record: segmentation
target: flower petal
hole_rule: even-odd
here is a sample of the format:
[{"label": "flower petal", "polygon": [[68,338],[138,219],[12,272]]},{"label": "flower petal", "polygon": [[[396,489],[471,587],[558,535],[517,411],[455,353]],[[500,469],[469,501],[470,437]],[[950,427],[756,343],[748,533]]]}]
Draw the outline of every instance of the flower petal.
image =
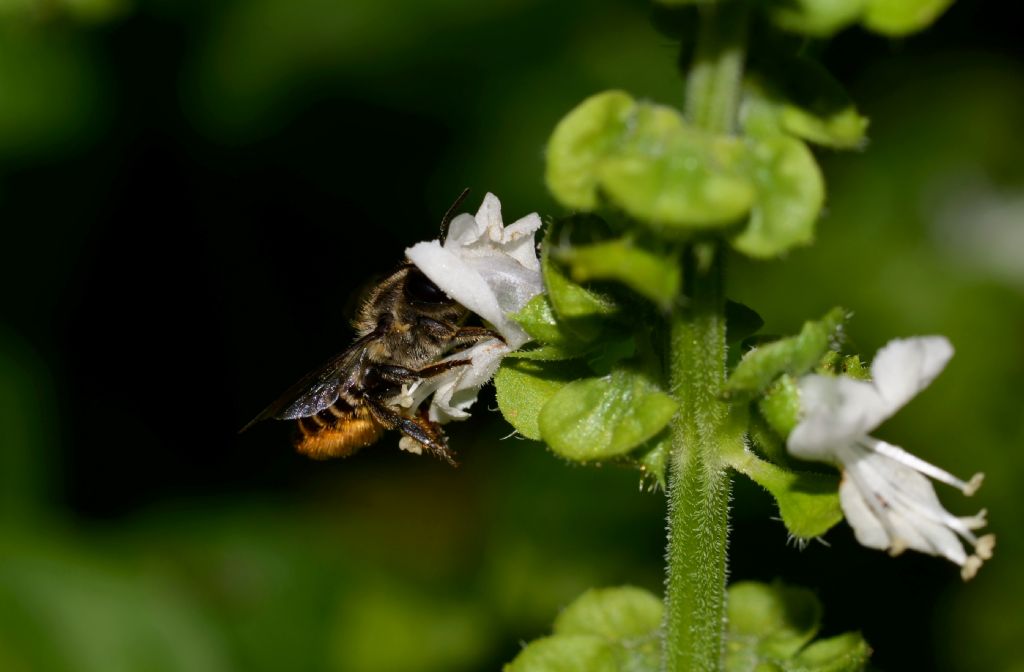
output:
[{"label": "flower petal", "polygon": [[467,247],[472,245],[480,239],[482,235],[482,230],[475,218],[467,213],[461,213],[450,221],[444,244],[444,248],[450,248]]},{"label": "flower petal", "polygon": [[853,529],[857,541],[863,546],[880,550],[887,550],[891,543],[888,531],[869,506],[864,495],[853,480],[844,474],[839,489],[840,503],[847,521]]},{"label": "flower petal", "polygon": [[[992,557],[995,539],[990,533],[977,538],[972,531],[986,524],[984,511],[972,517],[955,517],[946,510],[939,501],[929,480],[912,468],[874,449],[880,444],[902,452],[900,448],[868,438],[863,442],[842,447],[838,452],[844,467],[844,478],[840,488],[841,504],[859,542],[872,548],[887,549],[893,556],[907,549],[941,556],[961,566],[961,574],[965,581],[973,577],[984,562]],[[972,544],[974,553],[969,555],[961,540]]]},{"label": "flower petal", "polygon": [[467,410],[476,400],[479,390],[494,376],[502,359],[511,349],[499,339],[487,339],[466,350],[454,353],[440,361],[469,360],[469,365],[455,368],[430,378],[418,381],[389,400],[390,404],[414,409],[434,394],[429,412],[430,420],[443,423],[455,420],[462,420],[469,417]]},{"label": "flower petal", "polygon": [[890,416],[931,383],[944,368],[952,356],[954,351],[948,339],[940,335],[892,340],[878,352],[871,366],[873,382],[887,406],[886,418]]},{"label": "flower petal", "polygon": [[480,207],[476,213],[475,218],[481,228],[481,232],[487,232],[495,242],[500,241],[503,227],[503,222],[501,214],[501,206],[500,201],[493,193],[487,192]]},{"label": "flower petal", "polygon": [[507,254],[516,260],[526,268],[539,272],[540,266],[533,235],[542,225],[541,217],[536,213],[532,213],[507,226],[504,233],[503,247]]},{"label": "flower petal", "polygon": [[420,243],[406,250],[407,257],[450,297],[491,324],[514,350],[529,339],[526,333],[509,315],[520,311],[530,299],[544,290],[533,236],[542,224],[537,213],[525,216],[506,228],[502,223],[500,200],[488,192],[476,216],[461,214],[453,219],[443,245],[438,241]]},{"label": "flower petal", "polygon": [[790,434],[787,441],[788,452],[801,459],[836,463],[836,450],[865,435],[884,419],[886,408],[875,387],[870,383],[845,377],[836,377],[811,374],[800,379],[799,387],[802,418]]},{"label": "flower petal", "polygon": [[[494,326],[515,348],[529,338],[521,328],[507,316],[508,310],[499,304],[499,296],[480,272],[478,264],[472,264],[466,259],[458,256],[435,241],[417,243],[406,251],[406,256],[432,281],[450,297]],[[495,278],[502,296],[510,304],[514,304],[515,298],[510,291],[516,288],[514,280],[503,274]]]},{"label": "flower petal", "polygon": [[476,401],[480,389],[490,381],[498,370],[502,358],[511,351],[506,344],[496,339],[490,339],[477,344],[468,350],[452,355],[452,358],[470,358],[472,365],[457,370],[453,379],[439,388],[435,394],[429,411],[431,420],[443,423],[453,420],[461,420],[470,416],[467,410]]}]

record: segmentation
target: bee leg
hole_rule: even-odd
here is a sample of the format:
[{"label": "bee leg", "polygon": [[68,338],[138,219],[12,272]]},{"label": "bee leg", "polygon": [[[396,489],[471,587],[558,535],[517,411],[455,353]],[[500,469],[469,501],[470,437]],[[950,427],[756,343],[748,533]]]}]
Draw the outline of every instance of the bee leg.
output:
[{"label": "bee leg", "polygon": [[446,461],[452,466],[458,466],[453,453],[448,447],[439,426],[423,416],[419,416],[411,418],[402,415],[380,402],[368,397],[363,397],[371,413],[378,423],[387,429],[397,429],[423,446],[434,455]]},{"label": "bee leg", "polygon": [[415,382],[433,377],[455,368],[470,365],[471,360],[452,360],[431,365],[415,370],[395,365],[381,364],[372,364],[373,372],[382,379],[388,382],[402,384]]},{"label": "bee leg", "polygon": [[451,343],[454,346],[471,344],[491,338],[495,338],[505,343],[505,339],[498,333],[488,328],[473,326],[465,326],[459,328],[452,338]]}]

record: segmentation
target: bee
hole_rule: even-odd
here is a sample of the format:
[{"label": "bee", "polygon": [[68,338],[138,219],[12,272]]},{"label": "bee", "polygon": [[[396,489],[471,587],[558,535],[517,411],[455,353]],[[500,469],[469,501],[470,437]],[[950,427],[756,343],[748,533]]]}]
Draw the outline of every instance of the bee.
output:
[{"label": "bee", "polygon": [[[438,360],[446,354],[484,339],[502,337],[487,328],[462,325],[470,312],[447,295],[411,263],[406,261],[370,290],[353,323],[358,336],[352,345],[300,380],[242,428],[243,432],[258,422],[271,418],[297,421],[296,451],[316,459],[347,456],[376,442],[386,430],[397,430],[427,451],[455,466],[455,458],[439,425],[428,418],[425,409],[406,409],[391,402],[403,387],[472,363],[468,359]],[[440,229],[443,241],[451,214],[466,196],[466,189],[445,215]]]}]

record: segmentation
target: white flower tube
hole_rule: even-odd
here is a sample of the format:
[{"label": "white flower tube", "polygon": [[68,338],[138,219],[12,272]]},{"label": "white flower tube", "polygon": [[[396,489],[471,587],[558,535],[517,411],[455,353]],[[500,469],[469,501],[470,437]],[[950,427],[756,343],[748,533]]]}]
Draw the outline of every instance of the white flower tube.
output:
[{"label": "white flower tube", "polygon": [[433,393],[429,414],[433,421],[444,422],[469,418],[467,410],[476,400],[479,389],[493,377],[503,356],[521,346],[531,339],[510,316],[523,308],[529,300],[544,290],[534,236],[542,223],[538,214],[532,213],[507,226],[502,221],[500,200],[489,192],[476,215],[460,214],[452,220],[446,239],[419,243],[406,250],[406,256],[432,281],[450,297],[485,320],[505,340],[488,339],[446,358],[450,360],[467,359],[472,364],[417,383],[398,397],[397,402],[415,408]]},{"label": "white flower tube", "polygon": [[[995,535],[976,536],[973,531],[986,525],[984,510],[972,517],[955,517],[941,505],[927,476],[957,488],[969,496],[981,485],[982,473],[965,482],[898,447],[873,438],[867,434],[892,415],[929,384],[940,373],[953,354],[953,348],[945,337],[931,336],[892,341],[879,351],[871,367],[873,382],[817,375],[804,376],[799,383],[802,419],[788,437],[787,448],[796,458],[837,464],[844,472],[839,494],[843,511],[859,542],[867,547],[887,550],[894,555],[908,549],[941,556],[961,566],[963,579],[973,578],[983,561],[992,557]],[[972,545],[975,553],[968,554],[960,539]]]}]

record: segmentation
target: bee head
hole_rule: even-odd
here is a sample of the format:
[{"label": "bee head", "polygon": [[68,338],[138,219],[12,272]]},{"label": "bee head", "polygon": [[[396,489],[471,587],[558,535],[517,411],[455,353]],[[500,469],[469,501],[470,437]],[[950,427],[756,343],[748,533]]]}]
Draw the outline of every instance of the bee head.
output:
[{"label": "bee head", "polygon": [[410,267],[405,279],[404,291],[406,298],[418,304],[425,305],[448,305],[456,303],[449,297],[433,282],[425,275],[415,267]]}]

